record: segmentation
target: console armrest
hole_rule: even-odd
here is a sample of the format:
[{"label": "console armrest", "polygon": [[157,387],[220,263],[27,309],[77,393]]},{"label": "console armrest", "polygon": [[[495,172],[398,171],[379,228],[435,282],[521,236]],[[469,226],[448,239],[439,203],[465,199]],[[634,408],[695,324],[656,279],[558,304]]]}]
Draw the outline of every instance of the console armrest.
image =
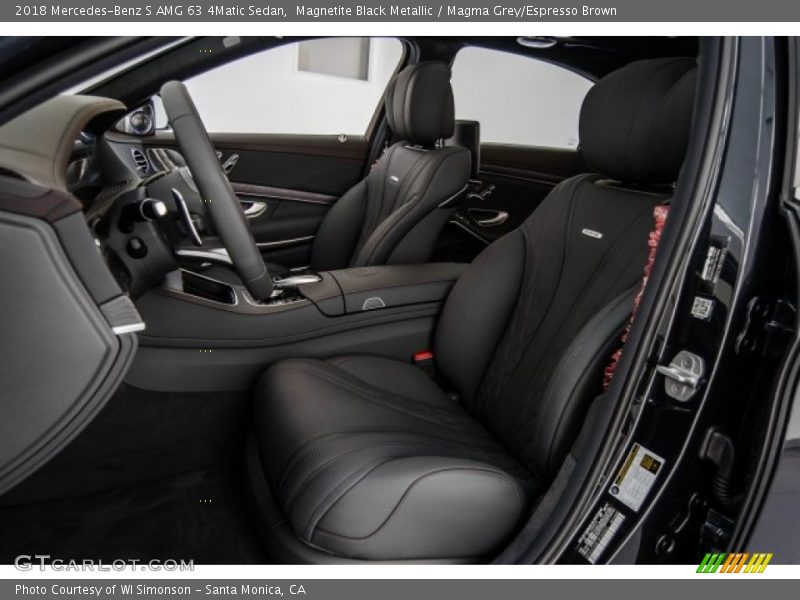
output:
[{"label": "console armrest", "polygon": [[315,303],[325,315],[334,316],[387,308],[444,301],[454,283],[467,266],[459,263],[430,263],[415,265],[391,265],[353,268],[321,273],[322,278],[319,282],[298,286],[299,292],[305,297]]}]

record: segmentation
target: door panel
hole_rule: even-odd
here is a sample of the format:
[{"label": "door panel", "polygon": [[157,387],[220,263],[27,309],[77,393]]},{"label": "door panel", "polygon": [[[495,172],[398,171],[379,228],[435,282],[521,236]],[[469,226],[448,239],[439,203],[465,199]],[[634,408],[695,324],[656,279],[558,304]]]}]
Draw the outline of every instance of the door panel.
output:
[{"label": "door panel", "polygon": [[481,148],[481,163],[479,177],[484,189],[491,184],[495,187],[489,195],[469,194],[457,211],[440,239],[436,254],[438,260],[470,260],[488,244],[520,226],[558,183],[569,177],[586,171],[586,167],[578,151],[528,146],[482,143]]},{"label": "door panel", "polygon": [[[234,166],[228,174],[232,183],[253,184],[330,195],[338,197],[357,182],[362,174],[368,150],[368,142],[364,136],[297,135],[273,134],[210,134],[211,141],[219,153],[223,163],[230,159],[234,154],[238,156]],[[172,132],[160,132],[154,136],[142,139],[145,146],[178,149]]]},{"label": "door panel", "polygon": [[343,142],[336,136],[251,134],[211,134],[212,141],[216,149],[221,152],[223,162],[235,153],[240,157],[229,174],[231,182],[255,184],[335,196],[340,196],[357,182],[362,174],[368,150],[368,144],[365,136],[342,136]]},{"label": "door panel", "polygon": [[309,262],[311,245],[319,225],[332,204],[337,200],[336,196],[265,186],[232,182],[232,186],[243,205],[254,236],[264,258],[269,262],[293,266],[306,266]]},{"label": "door panel", "polygon": [[[329,209],[341,195],[358,182],[364,171],[368,148],[365,136],[330,136],[270,134],[210,134],[211,139],[227,172],[233,188],[246,210],[253,234],[265,260],[291,267],[307,266],[314,236]],[[161,132],[143,142],[150,147],[177,150],[172,132]]]}]

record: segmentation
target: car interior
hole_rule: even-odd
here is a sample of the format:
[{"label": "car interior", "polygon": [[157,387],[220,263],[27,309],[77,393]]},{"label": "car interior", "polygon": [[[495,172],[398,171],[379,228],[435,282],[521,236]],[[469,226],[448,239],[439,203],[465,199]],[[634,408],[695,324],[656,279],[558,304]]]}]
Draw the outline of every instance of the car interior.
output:
[{"label": "car interior", "polygon": [[[8,398],[16,398],[0,439],[9,462],[0,466],[0,558],[9,563],[20,549],[61,558],[192,558],[198,563],[485,563],[494,560],[554,498],[548,494],[604,385],[644,284],[653,233],[669,208],[689,144],[698,78],[698,41],[693,38],[429,38],[399,39],[402,50],[362,135],[211,131],[190,80],[250,56],[316,40],[200,38],[173,41],[160,51],[32,108],[0,127],[0,248],[15,258],[2,274],[18,289],[11,302],[37,319],[8,319],[8,336],[27,340],[2,368],[15,377]],[[486,120],[460,112],[459,54],[473,50],[558,70],[586,91],[575,103],[576,139],[556,147],[498,141]],[[567,106],[556,88],[538,90],[556,106]],[[515,88],[486,90],[510,104]],[[517,73],[496,73],[511,83]]]}]

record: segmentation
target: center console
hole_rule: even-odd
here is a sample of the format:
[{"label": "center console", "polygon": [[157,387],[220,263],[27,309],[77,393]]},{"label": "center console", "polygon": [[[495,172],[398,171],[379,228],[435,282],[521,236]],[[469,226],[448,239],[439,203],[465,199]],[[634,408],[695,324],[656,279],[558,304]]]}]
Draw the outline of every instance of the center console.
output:
[{"label": "center console", "polygon": [[407,307],[421,304],[442,302],[466,265],[454,263],[433,263],[422,265],[384,266],[355,268],[321,273],[319,281],[300,285],[297,289],[301,296],[313,302],[320,312],[330,317],[359,314],[368,311]]},{"label": "center console", "polygon": [[290,273],[277,281],[272,297],[265,301],[255,301],[236,278],[217,278],[182,269],[170,273],[161,285],[137,299],[137,308],[147,327],[140,335],[139,352],[128,377],[128,382],[139,387],[161,390],[215,390],[248,389],[267,365],[280,359],[294,357],[323,357],[341,354],[366,353],[409,360],[413,353],[429,348],[436,319],[449,292],[466,265],[453,263],[434,263],[417,265],[395,265],[355,268],[319,273]]}]

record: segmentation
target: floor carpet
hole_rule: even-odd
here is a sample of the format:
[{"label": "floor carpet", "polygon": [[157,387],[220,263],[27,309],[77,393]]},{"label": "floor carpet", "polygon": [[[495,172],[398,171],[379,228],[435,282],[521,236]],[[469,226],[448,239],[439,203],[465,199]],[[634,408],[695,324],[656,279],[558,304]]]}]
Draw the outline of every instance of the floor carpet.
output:
[{"label": "floor carpet", "polygon": [[8,564],[19,554],[45,554],[58,559],[192,559],[198,564],[240,564],[269,562],[257,537],[245,499],[243,447],[250,422],[250,400],[243,394],[183,394],[155,393],[124,386],[83,433],[49,464],[0,499],[0,563]]}]

